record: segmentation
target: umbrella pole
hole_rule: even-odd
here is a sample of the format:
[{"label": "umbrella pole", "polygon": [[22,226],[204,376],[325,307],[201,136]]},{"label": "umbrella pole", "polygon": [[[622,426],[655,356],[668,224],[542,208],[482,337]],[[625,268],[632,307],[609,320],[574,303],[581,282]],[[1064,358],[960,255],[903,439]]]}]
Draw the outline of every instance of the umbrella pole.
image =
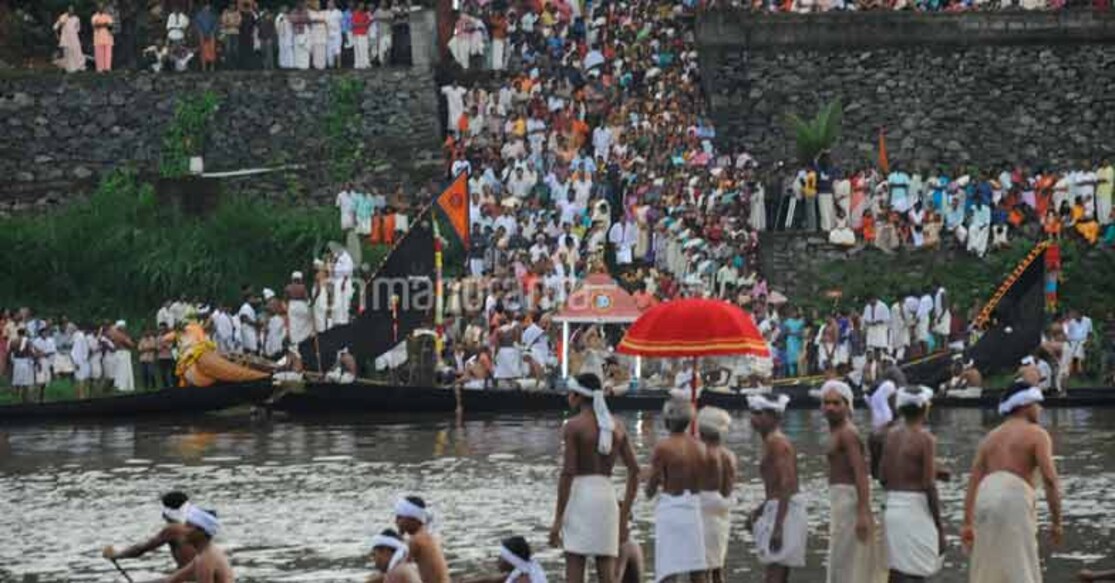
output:
[{"label": "umbrella pole", "polygon": [[691,432],[695,437],[697,434],[697,421],[696,417],[698,396],[697,398],[698,379],[699,371],[698,366],[698,361],[697,357],[693,357],[693,373],[691,379],[691,401],[693,408],[693,417],[691,421]]},{"label": "umbrella pole", "polygon": [[562,378],[564,379],[568,378],[569,374],[568,356],[569,352],[569,321],[562,322],[562,355],[561,353]]}]

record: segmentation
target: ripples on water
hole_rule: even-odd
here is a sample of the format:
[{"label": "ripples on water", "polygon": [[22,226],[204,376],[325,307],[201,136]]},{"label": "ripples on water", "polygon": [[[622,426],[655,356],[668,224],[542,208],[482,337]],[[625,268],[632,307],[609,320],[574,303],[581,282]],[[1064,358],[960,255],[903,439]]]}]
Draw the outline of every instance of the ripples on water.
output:
[{"label": "ripples on water", "polygon": [[[560,580],[561,564],[558,552],[543,548],[555,504],[560,416],[480,418],[457,426],[449,419],[427,418],[404,424],[395,422],[250,424],[239,420],[211,420],[195,425],[142,424],[10,429],[6,445],[0,440],[0,530],[0,581],[96,581],[123,580],[99,554],[103,544],[135,544],[160,527],[158,496],[171,489],[184,489],[203,506],[217,509],[225,526],[218,542],[228,551],[241,581],[363,581],[370,571],[366,557],[370,535],[391,524],[393,499],[402,492],[424,495],[439,515],[440,529],[454,576],[481,574],[493,564],[493,550],[501,538],[514,534],[527,535],[553,580]],[[1065,494],[1066,545],[1048,560],[1047,579],[1066,582],[1085,563],[1107,562],[1112,538],[1109,517],[1115,509],[1110,493],[1115,480],[1115,411],[1054,410],[1045,412],[1045,423],[1053,432]],[[934,411],[932,425],[940,440],[939,453],[959,475],[941,491],[950,541],[945,571],[934,580],[946,583],[966,581],[965,563],[956,534],[961,520],[966,471],[980,435],[997,420],[989,413],[967,410]],[[827,430],[819,412],[791,412],[785,428],[798,447],[801,486],[810,503],[810,565],[795,580],[822,580],[828,516],[823,450]],[[727,443],[740,457],[743,475],[739,485],[728,561],[729,581],[749,581],[758,568],[742,524],[762,495],[756,469],[758,442],[744,416],[737,415]],[[627,415],[640,460],[645,463],[655,439],[664,432],[653,415]],[[142,559],[121,562],[135,580],[144,580],[168,571],[171,562],[165,550]],[[639,499],[633,532],[647,553],[653,546],[652,503]]]}]

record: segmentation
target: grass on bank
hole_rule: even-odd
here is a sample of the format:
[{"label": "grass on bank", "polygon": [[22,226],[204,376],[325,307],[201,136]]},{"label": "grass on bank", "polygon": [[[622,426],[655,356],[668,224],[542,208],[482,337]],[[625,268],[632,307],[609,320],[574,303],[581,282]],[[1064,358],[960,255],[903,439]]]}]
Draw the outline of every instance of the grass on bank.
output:
[{"label": "grass on bank", "polygon": [[[306,271],[313,258],[321,254],[329,240],[344,241],[334,207],[298,207],[270,203],[245,195],[223,196],[216,209],[206,217],[185,216],[173,206],[157,200],[152,185],[140,182],[134,173],[123,171],[107,176],[89,199],[73,203],[53,213],[32,216],[22,215],[0,220],[0,262],[8,276],[0,279],[0,307],[30,306],[37,313],[80,320],[125,318],[150,323],[158,307],[165,300],[181,296],[237,305],[242,284],[251,284],[257,293],[265,286],[279,291],[295,269]],[[374,265],[384,251],[365,252],[365,261]]]}]

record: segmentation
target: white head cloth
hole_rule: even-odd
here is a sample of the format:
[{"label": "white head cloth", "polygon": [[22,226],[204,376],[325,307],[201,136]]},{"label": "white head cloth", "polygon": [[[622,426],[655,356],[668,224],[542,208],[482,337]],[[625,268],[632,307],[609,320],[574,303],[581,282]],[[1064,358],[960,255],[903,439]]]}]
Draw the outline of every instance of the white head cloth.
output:
[{"label": "white head cloth", "polygon": [[594,415],[596,419],[599,431],[598,445],[597,450],[602,455],[610,455],[613,444],[613,434],[615,426],[615,422],[607,406],[603,390],[593,391],[577,382],[572,376],[567,383],[567,389],[583,396],[592,398]]},{"label": "white head cloth", "polygon": [[265,301],[269,301],[275,297],[275,292],[269,288],[264,288],[262,291],[262,296]]},{"label": "white head cloth", "polygon": [[753,412],[769,411],[782,414],[790,401],[790,396],[784,394],[780,394],[773,398],[767,395],[749,395],[747,398],[748,407]]},{"label": "white head cloth", "polygon": [[506,547],[501,545],[500,550],[500,557],[514,568],[504,583],[515,583],[520,576],[527,575],[530,583],[547,583],[545,572],[537,560],[532,559],[528,561],[517,555]]},{"label": "white head cloth", "polygon": [[126,321],[124,320],[119,320],[115,322],[114,327],[119,328],[125,328],[126,326]]},{"label": "white head cloth", "polygon": [[835,392],[841,396],[846,402],[850,410],[854,410],[854,395],[852,389],[846,382],[833,379],[827,381],[821,386],[820,391],[822,397],[829,392]]},{"label": "white head cloth", "polygon": [[372,549],[383,547],[392,548],[394,552],[386,570],[390,571],[407,559],[408,553],[408,548],[406,543],[399,538],[377,534],[372,539]]},{"label": "white head cloth", "polygon": [[1000,402],[998,409],[999,413],[1004,416],[1009,415],[1016,409],[1036,403],[1040,403],[1044,400],[1043,395],[1040,389],[1030,385],[1029,387],[1009,394],[1009,396]]},{"label": "white head cloth", "polygon": [[1036,364],[1033,356],[1027,356],[1021,359],[1021,365],[1026,366],[1032,366]]},{"label": "white head cloth", "polygon": [[932,390],[926,387],[920,387],[916,388],[910,387],[906,387],[897,392],[896,401],[896,407],[899,408],[912,405],[920,408],[924,407],[930,403],[934,394]]},{"label": "white head cloth", "polygon": [[189,502],[185,502],[178,508],[173,508],[163,505],[162,516],[167,520],[178,523],[185,523],[187,513],[190,507]]},{"label": "white head cloth", "polygon": [[700,432],[706,434],[712,434],[722,439],[726,436],[731,423],[731,417],[725,410],[715,407],[702,407],[698,413],[697,418],[698,427]]},{"label": "white head cloth", "polygon": [[215,537],[219,529],[219,520],[215,515],[194,505],[190,505],[185,512],[185,523],[198,528],[205,532],[210,537]]},{"label": "white head cloth", "polygon": [[303,277],[303,273],[300,271],[293,271],[291,275],[291,279],[294,280],[301,280]]},{"label": "white head cloth", "polygon": [[894,382],[888,379],[881,383],[871,395],[868,400],[868,404],[871,410],[871,417],[873,429],[877,430],[889,424],[893,419],[893,412],[890,407],[889,399],[897,390]]},{"label": "white head cloth", "polygon": [[395,505],[395,515],[398,517],[410,518],[420,521],[423,525],[430,526],[434,521],[434,516],[432,511],[427,508],[421,507],[411,502],[405,498],[399,498]]}]

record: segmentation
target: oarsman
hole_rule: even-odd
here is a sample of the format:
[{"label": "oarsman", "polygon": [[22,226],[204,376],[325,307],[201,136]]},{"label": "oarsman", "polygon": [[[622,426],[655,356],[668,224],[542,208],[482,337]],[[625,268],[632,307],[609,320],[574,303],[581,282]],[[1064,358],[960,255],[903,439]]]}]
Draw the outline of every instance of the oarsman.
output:
[{"label": "oarsman", "polygon": [[540,564],[533,558],[530,547],[526,540],[520,536],[512,536],[501,541],[497,566],[500,574],[495,576],[471,579],[461,583],[546,583],[547,579],[544,571]]},{"label": "oarsman", "polygon": [[737,458],[723,443],[731,424],[731,417],[726,411],[713,407],[704,407],[699,411],[697,421],[700,438],[705,447],[705,458],[700,477],[701,482],[700,493],[706,553],[706,563],[711,581],[718,583],[725,581],[724,567],[730,531],[730,512],[732,505],[731,497],[736,478],[738,465]]},{"label": "oarsman", "polygon": [[303,280],[303,272],[296,271],[291,274],[291,280],[284,290],[287,306],[287,336],[291,343],[296,346],[300,344],[314,333],[314,322],[309,303],[309,292]]},{"label": "oarsman", "polygon": [[233,583],[235,579],[233,572],[225,554],[212,541],[219,531],[219,522],[215,513],[188,504],[185,514],[185,524],[188,528],[186,542],[196,549],[197,553],[191,561],[169,577],[162,579],[160,583],[178,583],[188,581],[199,583]]},{"label": "oarsman", "polygon": [[962,541],[971,551],[970,582],[975,583],[1002,581],[1033,583],[1043,580],[1038,550],[1035,492],[1032,480],[1036,470],[1041,472],[1052,524],[1050,535],[1054,545],[1059,545],[1063,536],[1059,481],[1054,462],[1051,437],[1039,424],[1042,394],[1036,387],[1019,382],[1005,392],[998,409],[1006,419],[981,442],[974,460],[965,501]]},{"label": "oarsman", "polygon": [[166,494],[162,497],[162,516],[166,523],[155,535],[143,542],[136,544],[118,552],[111,546],[106,547],[101,554],[107,559],[112,560],[140,557],[165,545],[169,548],[177,568],[181,569],[190,563],[198,553],[198,549],[189,540],[190,528],[185,524],[186,513],[191,506],[185,493],[174,491]]},{"label": "oarsman", "polygon": [[384,575],[382,579],[375,577],[369,579],[369,581],[381,580],[385,583],[424,583],[415,564],[407,561],[408,555],[408,545],[402,539],[398,533],[391,529],[387,529],[372,538],[372,559],[377,570]]},{"label": "oarsman", "polygon": [[754,535],[758,559],[765,566],[764,583],[787,583],[792,568],[804,567],[808,528],[805,504],[799,493],[797,464],[795,448],[781,430],[781,420],[790,399],[787,395],[770,396],[764,395],[748,396],[751,426],[762,437],[763,445],[760,472],[764,485],[765,498],[763,503],[750,514],[748,525]]},{"label": "oarsman", "polygon": [[433,522],[433,515],[422,498],[414,495],[398,499],[395,506],[395,521],[400,533],[407,537],[408,555],[417,566],[423,583],[449,583],[449,569],[438,538],[431,532],[430,528]]},{"label": "oarsman", "polygon": [[693,405],[685,399],[673,397],[664,404],[663,417],[670,436],[657,442],[651,456],[646,493],[648,499],[659,495],[655,511],[655,581],[682,580],[687,576],[690,581],[703,583],[706,579],[707,564],[700,495],[706,453],[703,444],[688,432],[694,413]]},{"label": "oarsman", "polygon": [[884,515],[884,530],[891,582],[922,581],[938,572],[941,567],[941,556],[945,549],[944,535],[941,527],[939,501],[935,480],[936,476],[935,462],[936,438],[923,426],[933,394],[929,389],[904,387],[895,395],[897,410],[903,420],[887,431],[880,464],[880,479],[886,491],[886,507]]},{"label": "oarsman", "polygon": [[[565,549],[566,583],[582,583],[585,578],[586,557],[595,557],[598,579],[602,583],[613,583],[616,570],[615,565],[621,540],[626,540],[628,520],[638,487],[639,468],[635,453],[623,425],[615,421],[608,410],[599,377],[589,374],[582,374],[570,380],[568,399],[570,407],[579,413],[566,422],[562,430],[563,460],[555,517],[550,533],[550,545]],[[626,468],[626,487],[622,503],[618,503],[610,478],[618,455]]]},{"label": "oarsman", "polygon": [[830,437],[826,452],[829,466],[830,510],[827,583],[867,583],[886,579],[885,569],[879,569],[875,562],[873,536],[874,523],[870,507],[870,480],[865,448],[851,418],[854,397],[851,389],[846,383],[831,379],[821,386],[822,410],[829,424]]},{"label": "oarsman", "polygon": [[70,355],[74,365],[75,396],[79,399],[84,399],[87,395],[89,380],[91,375],[90,356],[90,347],[88,335],[80,326],[73,335]]}]

